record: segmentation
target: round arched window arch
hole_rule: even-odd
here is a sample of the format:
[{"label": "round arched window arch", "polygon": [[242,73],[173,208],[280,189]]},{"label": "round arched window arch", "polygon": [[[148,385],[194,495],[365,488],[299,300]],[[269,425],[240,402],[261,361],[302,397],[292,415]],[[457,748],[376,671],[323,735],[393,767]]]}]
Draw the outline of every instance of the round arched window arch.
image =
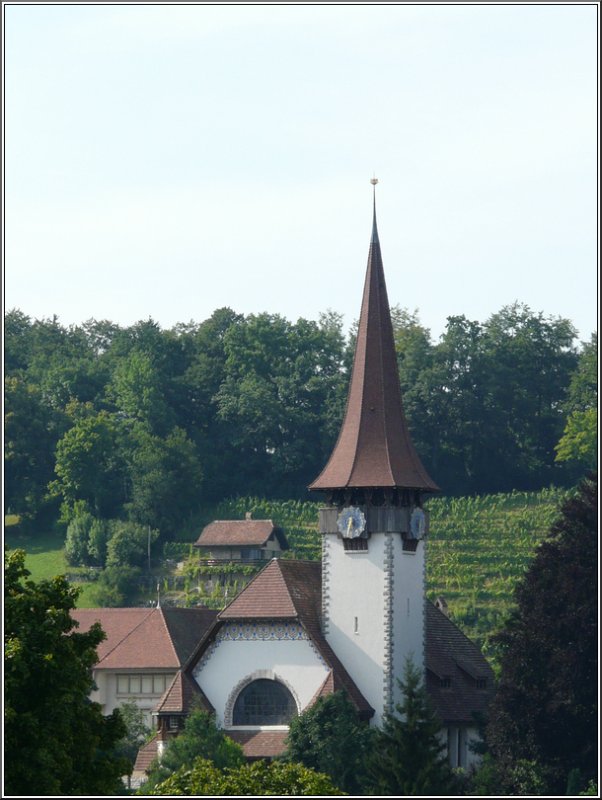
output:
[{"label": "round arched window arch", "polygon": [[287,725],[297,712],[296,703],[290,691],[279,681],[267,679],[258,679],[248,684],[239,694],[234,705],[232,721],[232,725]]}]

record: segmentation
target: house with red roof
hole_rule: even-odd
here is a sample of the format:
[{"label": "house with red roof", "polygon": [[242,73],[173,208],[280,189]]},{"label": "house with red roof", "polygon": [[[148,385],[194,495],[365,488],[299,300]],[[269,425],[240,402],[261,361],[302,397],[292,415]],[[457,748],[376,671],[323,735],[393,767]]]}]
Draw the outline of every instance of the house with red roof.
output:
[{"label": "house with red roof", "polygon": [[[78,624],[81,631],[87,631],[94,623],[99,622],[107,637],[97,648],[98,658],[93,674],[96,687],[91,699],[101,705],[104,714],[108,714],[125,702],[133,701],[144,713],[148,726],[153,725],[158,704],[174,693],[174,685],[179,686],[182,680],[181,670],[215,620],[218,612],[203,608],[93,608],[74,610],[71,615]],[[200,688],[194,686],[196,693],[201,696]]]},{"label": "house with red roof", "polygon": [[[322,541],[321,563],[273,558],[221,612],[179,609],[79,611],[80,621],[98,619],[110,635],[101,648],[96,672],[99,696],[108,712],[122,698],[138,697],[157,719],[157,738],[140,752],[136,768],[142,772],[180,726],[194,701],[215,714],[217,724],[242,745],[247,758],[273,757],[283,751],[291,719],[313,705],[317,699],[340,689],[345,691],[366,723],[379,726],[401,699],[398,681],[408,658],[424,672],[426,688],[441,721],[441,732],[452,766],[469,767],[477,758],[469,744],[478,738],[477,717],[485,712],[493,691],[493,672],[480,651],[425,594],[426,545],[430,521],[423,501],[439,490],[422,463],[412,443],[404,413],[375,210],[354,359],[345,414],[337,442],[324,469],[308,488],[323,493],[318,523]],[[234,542],[264,546],[274,534],[261,521],[245,520],[245,524],[213,523],[204,530],[196,545],[234,547]]]},{"label": "house with red roof", "polygon": [[199,549],[201,558],[215,561],[244,562],[264,561],[279,557],[289,546],[282,528],[274,524],[272,520],[253,520],[249,511],[244,520],[215,520],[205,527],[194,546]]}]

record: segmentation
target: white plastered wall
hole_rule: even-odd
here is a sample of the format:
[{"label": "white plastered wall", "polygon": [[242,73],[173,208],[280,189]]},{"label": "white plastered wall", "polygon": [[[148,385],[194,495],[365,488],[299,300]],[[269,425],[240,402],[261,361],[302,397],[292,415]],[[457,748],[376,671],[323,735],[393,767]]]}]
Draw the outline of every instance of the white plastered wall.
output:
[{"label": "white plastered wall", "polygon": [[374,533],[370,537],[367,551],[345,551],[343,541],[334,534],[324,534],[323,539],[323,598],[324,628],[327,640],[364,696],[376,711],[371,723],[380,727],[384,715],[399,698],[395,677],[402,675],[405,658],[410,655],[422,670],[424,662],[424,544],[420,542],[415,553],[403,553],[401,535]]},{"label": "white plastered wall", "polygon": [[424,676],[425,652],[425,588],[424,584],[425,562],[425,544],[422,540],[418,542],[416,551],[403,551],[403,544],[400,535],[392,535],[393,573],[393,641],[392,656],[393,668],[391,677],[393,706],[401,701],[401,692],[397,679],[403,677],[406,658],[410,658]]},{"label": "white plastered wall", "polygon": [[[153,721],[151,713],[162,696],[163,692],[142,694],[119,694],[117,688],[117,674],[134,673],[138,675],[148,674],[153,675],[163,671],[155,669],[150,671],[138,670],[119,670],[119,671],[103,670],[95,670],[92,676],[98,688],[91,693],[90,698],[93,702],[97,702],[101,705],[103,714],[108,715],[115,709],[119,707],[125,702],[133,702],[144,711],[147,724],[151,726]],[[173,671],[166,674],[166,686],[170,684],[175,674]]]},{"label": "white plastered wall", "polygon": [[246,638],[228,638],[228,623],[220,632],[222,638],[217,639],[210,647],[193,672],[195,679],[215,709],[217,725],[221,727],[231,727],[231,710],[237,695],[249,681],[262,677],[280,680],[292,692],[299,714],[306,708],[328,675],[329,669],[317,652],[308,638],[288,639],[253,639],[251,634]]},{"label": "white plastered wall", "polygon": [[375,710],[374,724],[380,725],[383,711],[383,688],[385,652],[385,609],[384,536],[374,535],[370,538],[367,551],[345,551],[342,540],[334,534],[324,534],[323,539],[323,571],[327,573],[323,584],[325,595],[323,599],[324,629],[327,640],[366,699]]}]

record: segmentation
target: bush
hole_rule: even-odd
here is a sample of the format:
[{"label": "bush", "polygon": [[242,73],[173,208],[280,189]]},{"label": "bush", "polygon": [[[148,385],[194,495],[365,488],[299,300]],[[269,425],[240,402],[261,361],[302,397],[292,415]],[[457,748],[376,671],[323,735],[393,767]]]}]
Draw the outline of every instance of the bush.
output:
[{"label": "bush", "polygon": [[237,767],[245,763],[242,748],[217,727],[214,716],[202,710],[195,710],[187,717],[183,731],[170,741],[160,761],[155,760],[151,766],[148,780],[142,788],[145,792],[167,779],[178,770],[190,769],[197,759],[207,759],[214,768]]},{"label": "bush", "polygon": [[283,796],[339,796],[345,793],[333,785],[329,777],[300,764],[290,763],[260,761],[221,771],[210,761],[201,758],[196,760],[191,768],[182,768],[168,779],[154,788],[151,795],[262,796],[266,795]]},{"label": "bush", "polygon": [[78,516],[74,517],[68,525],[65,544],[65,551],[67,562],[72,566],[81,566],[89,564],[88,544],[90,531],[94,522],[94,518],[88,511],[83,511]]},{"label": "bush", "polygon": [[107,546],[109,534],[109,522],[105,520],[94,519],[90,528],[88,536],[88,558],[94,565],[104,567],[106,563],[107,553]]},{"label": "bush", "polygon": [[100,607],[123,607],[129,605],[135,599],[138,589],[138,581],[141,575],[140,568],[124,566],[126,567],[107,567],[101,574],[91,592],[91,600]]},{"label": "bush", "polygon": [[147,562],[149,539],[152,544],[159,537],[159,532],[139,523],[124,521],[114,521],[111,526],[110,537],[108,541],[106,562],[107,567],[142,566]]}]

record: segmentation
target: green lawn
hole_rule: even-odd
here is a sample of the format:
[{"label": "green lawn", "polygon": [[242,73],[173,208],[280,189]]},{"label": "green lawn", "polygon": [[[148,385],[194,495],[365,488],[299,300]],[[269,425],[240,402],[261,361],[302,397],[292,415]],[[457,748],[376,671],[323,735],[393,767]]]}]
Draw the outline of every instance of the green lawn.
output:
[{"label": "green lawn", "polygon": [[25,566],[31,573],[31,578],[36,581],[48,579],[60,574],[65,574],[68,568],[65,558],[64,549],[64,534],[53,530],[41,530],[34,535],[23,533],[18,526],[6,526],[5,531],[5,544],[11,549],[23,549],[26,553]]},{"label": "green lawn", "polygon": [[[12,523],[5,516],[5,545],[11,549],[23,549],[26,553],[25,566],[31,573],[31,579],[37,581],[77,571],[66,563],[64,548],[64,534],[53,530],[39,531],[35,535],[22,533],[16,524]],[[90,596],[94,583],[87,583],[71,582],[80,589],[80,595],[77,602],[77,606],[83,608],[95,606]]]}]

